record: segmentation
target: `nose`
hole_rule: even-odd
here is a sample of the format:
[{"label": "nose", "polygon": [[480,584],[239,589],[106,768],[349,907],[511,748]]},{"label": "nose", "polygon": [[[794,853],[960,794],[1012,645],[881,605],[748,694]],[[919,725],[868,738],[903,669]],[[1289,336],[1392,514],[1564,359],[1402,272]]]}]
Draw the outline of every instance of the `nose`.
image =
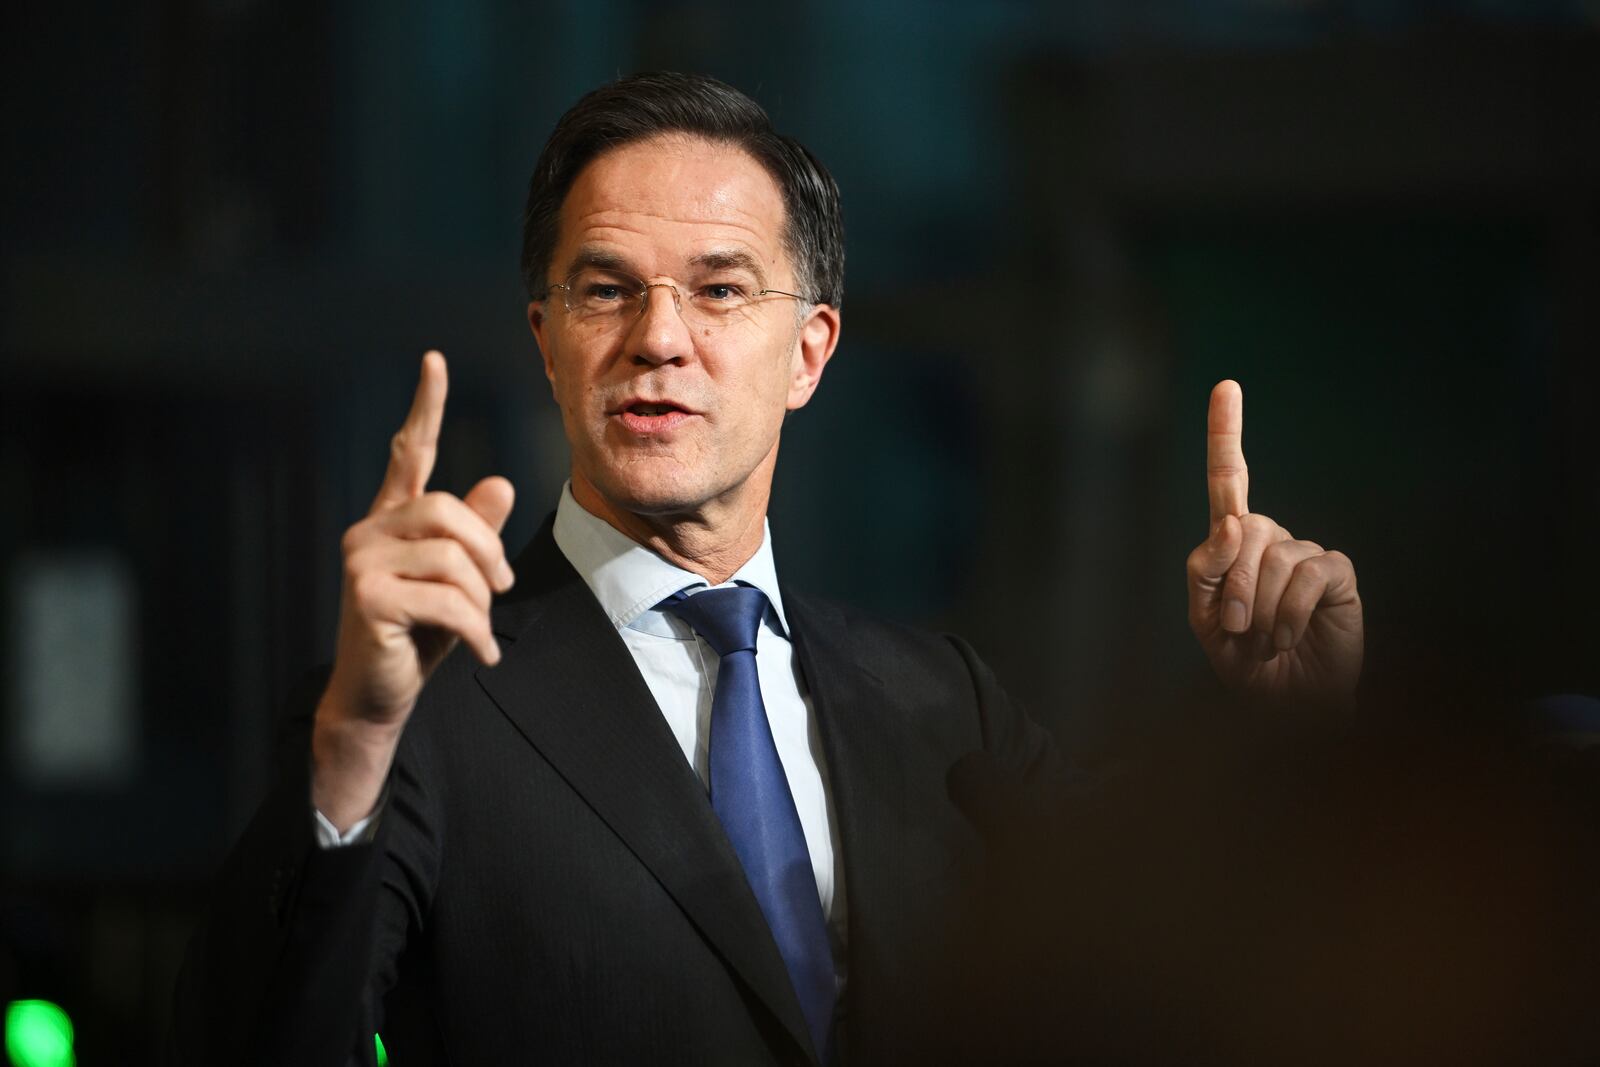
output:
[{"label": "nose", "polygon": [[[692,340],[681,314],[681,297],[676,286],[669,283],[652,283],[645,286],[639,315],[630,338],[633,359],[636,363],[658,365],[685,362],[692,348]],[[655,290],[667,290],[658,295]]]},{"label": "nose", "polygon": [[[647,306],[650,300],[650,290],[663,289],[670,291],[674,311],[681,314],[681,297],[676,285],[669,283],[645,283],[643,300]],[[645,313],[648,308],[642,308],[640,312]]]}]

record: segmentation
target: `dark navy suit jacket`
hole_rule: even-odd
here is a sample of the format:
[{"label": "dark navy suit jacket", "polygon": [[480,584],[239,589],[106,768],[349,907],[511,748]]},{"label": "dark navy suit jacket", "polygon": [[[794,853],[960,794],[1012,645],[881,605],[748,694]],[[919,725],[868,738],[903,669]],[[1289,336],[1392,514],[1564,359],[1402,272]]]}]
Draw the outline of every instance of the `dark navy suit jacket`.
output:
[{"label": "dark navy suit jacket", "polygon": [[[459,647],[429,681],[402,739],[374,841],[328,852],[316,848],[308,802],[308,711],[288,737],[285,773],[226,863],[210,918],[194,940],[178,988],[173,1047],[178,1062],[328,1064],[370,1061],[375,1029],[396,1064],[586,1063],[805,1064],[816,1060],[783,964],[729,843],[621,638],[554,542],[548,523],[516,562],[517,586],[491,610],[504,659],[488,670]],[[1051,780],[1060,770],[1051,738],[1016,710],[966,643],[885,622],[784,588],[784,599],[821,735],[849,904],[845,987],[836,1039],[839,1063],[892,1062],[903,1038],[923,1021],[907,997],[966,870],[982,850],[977,832],[950,798],[950,768],[977,751],[1020,780]]]}]

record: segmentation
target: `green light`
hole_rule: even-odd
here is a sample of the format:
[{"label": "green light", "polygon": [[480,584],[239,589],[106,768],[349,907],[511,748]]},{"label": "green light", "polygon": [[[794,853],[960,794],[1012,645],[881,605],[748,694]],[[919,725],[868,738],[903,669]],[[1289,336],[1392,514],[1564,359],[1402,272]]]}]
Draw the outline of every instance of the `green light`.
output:
[{"label": "green light", "polygon": [[381,1067],[387,1067],[389,1062],[387,1054],[380,1035],[375,1033],[374,1037],[376,1052],[377,1064]]},{"label": "green light", "polygon": [[5,1048],[12,1067],[75,1067],[76,1060],[73,1052],[74,1030],[69,1017],[58,1005],[45,1000],[22,1000],[11,1002],[7,1007],[5,1017]]}]

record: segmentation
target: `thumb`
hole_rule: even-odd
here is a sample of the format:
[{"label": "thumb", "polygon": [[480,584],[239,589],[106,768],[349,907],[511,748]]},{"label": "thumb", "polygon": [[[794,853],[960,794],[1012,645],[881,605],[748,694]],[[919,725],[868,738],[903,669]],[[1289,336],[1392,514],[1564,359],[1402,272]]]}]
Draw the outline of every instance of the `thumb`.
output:
[{"label": "thumb", "polygon": [[464,497],[464,502],[498,533],[502,530],[512,509],[515,494],[512,484],[504,477],[490,476],[477,483]]},{"label": "thumb", "polygon": [[1243,541],[1242,524],[1237,516],[1229,514],[1224,516],[1208,538],[1191,553],[1188,562],[1188,570],[1191,587],[1199,586],[1210,589],[1220,585],[1237,558]]}]

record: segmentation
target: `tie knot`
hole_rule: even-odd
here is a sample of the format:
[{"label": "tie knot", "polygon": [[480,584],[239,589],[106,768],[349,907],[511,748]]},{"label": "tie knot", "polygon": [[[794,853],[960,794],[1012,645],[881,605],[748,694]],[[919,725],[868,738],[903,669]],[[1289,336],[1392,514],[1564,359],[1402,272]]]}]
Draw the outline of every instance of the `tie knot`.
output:
[{"label": "tie knot", "polygon": [[659,609],[676,615],[691,626],[712,648],[720,658],[742,650],[755,650],[757,633],[769,600],[761,590],[746,585],[707,590],[691,596],[681,592],[661,602]]}]

